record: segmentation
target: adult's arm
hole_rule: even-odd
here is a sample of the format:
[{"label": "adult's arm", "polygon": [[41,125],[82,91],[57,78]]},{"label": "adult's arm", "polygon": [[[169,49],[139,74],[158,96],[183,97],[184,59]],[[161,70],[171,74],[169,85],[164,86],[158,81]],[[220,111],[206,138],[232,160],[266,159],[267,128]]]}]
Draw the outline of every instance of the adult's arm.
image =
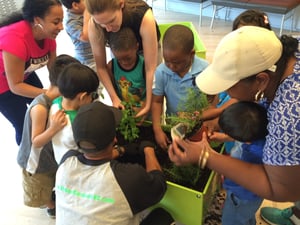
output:
[{"label": "adult's arm", "polygon": [[[209,152],[209,157],[206,166],[211,169],[221,174],[263,198],[275,201],[299,201],[300,197],[300,181],[299,177],[300,171],[300,166],[279,166],[260,164],[251,164],[231,157],[225,156],[216,152],[212,149],[210,147],[205,134],[203,134],[203,138],[201,142],[193,142],[177,139],[173,143],[168,152],[171,160],[178,165],[184,165],[190,163],[197,164],[201,152],[206,148]],[[179,145],[186,151],[182,152],[178,146]]]},{"label": "adult's arm", "polygon": [[106,55],[105,40],[104,40],[102,28],[97,28],[93,19],[92,18],[89,22],[88,33],[89,39],[94,57],[97,69],[97,73],[101,82],[102,82],[110,97],[114,106],[118,108],[123,107],[119,98],[114,88],[108,73],[106,63]]},{"label": "adult's arm", "polygon": [[151,106],[152,88],[154,73],[157,65],[158,49],[158,43],[157,38],[156,25],[154,17],[151,9],[148,9],[143,18],[140,29],[140,34],[142,39],[143,47],[143,51],[145,63],[146,83],[146,99],[144,108],[137,114],[137,117],[144,115],[149,112]]},{"label": "adult's arm", "polygon": [[4,51],[3,52],[4,66],[7,78],[8,84],[10,89],[14,94],[26,97],[33,98],[46,91],[45,90],[31,85],[26,83],[24,83],[24,75],[25,61],[24,61],[18,57],[8,52]]},{"label": "adult's arm", "polygon": [[56,52],[56,50],[54,50],[50,52],[49,55],[49,62],[48,60],[47,66],[48,70],[51,68],[54,63],[55,60],[57,55]]}]

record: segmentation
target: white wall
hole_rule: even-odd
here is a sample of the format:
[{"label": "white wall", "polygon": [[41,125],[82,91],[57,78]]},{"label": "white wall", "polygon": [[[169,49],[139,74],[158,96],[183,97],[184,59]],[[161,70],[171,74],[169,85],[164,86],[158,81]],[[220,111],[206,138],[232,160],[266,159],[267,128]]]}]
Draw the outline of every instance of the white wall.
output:
[{"label": "white wall", "polygon": [[[190,2],[178,0],[156,0],[159,1],[166,1],[167,9],[168,10],[186,13],[192,14],[199,15],[200,6],[199,3]],[[275,28],[280,28],[281,21],[282,15],[278,14],[274,14],[266,13],[268,14],[271,26]],[[293,30],[296,31],[300,31],[300,6],[299,6],[295,9],[294,20],[294,25]],[[238,9],[232,8],[230,11],[228,20],[232,20],[243,11],[245,10],[241,9]],[[202,15],[205,16],[212,17],[213,11],[211,4],[210,6],[202,10]],[[216,18],[223,19],[225,18],[225,14],[226,10],[225,8],[220,10],[219,11],[216,17]],[[291,19],[287,20],[286,20],[284,24],[284,28],[289,30],[291,27]],[[207,2],[204,3],[207,4]]]}]

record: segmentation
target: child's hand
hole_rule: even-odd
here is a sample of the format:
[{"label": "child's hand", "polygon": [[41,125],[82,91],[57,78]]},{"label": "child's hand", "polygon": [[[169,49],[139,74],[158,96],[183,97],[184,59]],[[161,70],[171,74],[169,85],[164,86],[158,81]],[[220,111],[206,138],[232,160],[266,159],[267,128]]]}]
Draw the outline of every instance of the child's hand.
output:
[{"label": "child's hand", "polygon": [[168,147],[171,142],[167,136],[162,129],[155,131],[155,138],[156,142],[162,149],[166,149],[166,151]]},{"label": "child's hand", "polygon": [[113,106],[121,110],[125,109],[125,108],[120,99],[119,98],[113,101],[112,102]]},{"label": "child's hand", "polygon": [[227,134],[220,132],[214,132],[209,136],[209,140],[219,142],[223,142],[232,141],[234,140],[227,135]]},{"label": "child's hand", "polygon": [[49,129],[52,129],[57,132],[61,130],[67,123],[68,120],[67,120],[65,112],[62,110],[58,110],[57,112],[53,114],[50,118],[50,122]]},{"label": "child's hand", "polygon": [[150,105],[148,108],[146,104],[143,104],[141,108],[138,113],[137,113],[135,117],[138,117],[136,118],[146,116],[150,110]]},{"label": "child's hand", "polygon": [[206,126],[207,128],[207,135],[210,139],[210,137],[215,131],[219,131],[220,129],[218,125],[218,117],[216,118],[211,120],[207,120],[203,122],[203,126]]}]

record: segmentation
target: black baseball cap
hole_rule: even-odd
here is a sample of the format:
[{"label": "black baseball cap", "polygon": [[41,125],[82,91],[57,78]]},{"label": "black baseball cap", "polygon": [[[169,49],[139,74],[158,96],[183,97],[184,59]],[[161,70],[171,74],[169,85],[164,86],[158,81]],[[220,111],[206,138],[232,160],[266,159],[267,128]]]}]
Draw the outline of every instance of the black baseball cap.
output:
[{"label": "black baseball cap", "polygon": [[[74,139],[79,148],[84,152],[96,152],[105,149],[113,140],[116,136],[116,128],[119,124],[121,120],[122,114],[121,110],[107,105],[101,102],[97,101],[92,103],[84,105],[80,107],[74,120],[72,124],[72,127]],[[82,148],[79,144],[83,141],[88,142],[96,146],[92,149]]]}]

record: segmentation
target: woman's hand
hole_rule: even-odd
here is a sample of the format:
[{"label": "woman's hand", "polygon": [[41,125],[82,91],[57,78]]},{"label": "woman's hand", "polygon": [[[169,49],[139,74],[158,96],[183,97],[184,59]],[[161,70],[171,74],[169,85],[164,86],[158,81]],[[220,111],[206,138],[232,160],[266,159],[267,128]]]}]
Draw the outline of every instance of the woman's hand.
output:
[{"label": "woman's hand", "polygon": [[177,138],[174,139],[171,146],[169,148],[168,152],[170,160],[176,164],[177,165],[182,166],[180,165],[194,164],[198,164],[199,156],[200,156],[202,151],[205,150],[211,150],[211,148],[207,140],[207,137],[205,132],[204,132],[202,137],[202,141],[200,142],[193,142],[186,140],[184,140]]}]

